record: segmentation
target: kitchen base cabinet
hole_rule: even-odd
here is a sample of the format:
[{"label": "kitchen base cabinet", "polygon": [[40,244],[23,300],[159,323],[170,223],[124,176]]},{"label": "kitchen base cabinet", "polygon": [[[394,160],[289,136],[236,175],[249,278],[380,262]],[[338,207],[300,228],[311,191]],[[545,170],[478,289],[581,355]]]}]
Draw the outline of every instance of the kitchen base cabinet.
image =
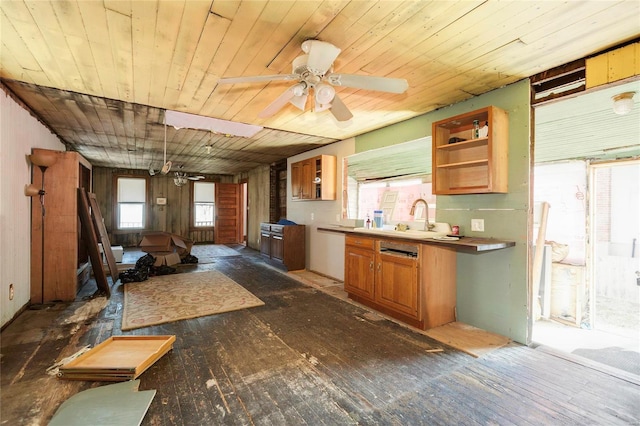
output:
[{"label": "kitchen base cabinet", "polygon": [[456,287],[456,250],[424,244],[400,244],[391,240],[379,239],[347,235],[345,239],[345,290],[351,299],[410,325],[422,329],[429,329],[455,321]]},{"label": "kitchen base cabinet", "polygon": [[261,254],[273,260],[280,262],[289,270],[298,270],[305,269],[305,262],[306,258],[305,249],[305,225],[282,225],[266,223],[260,224],[260,244]]},{"label": "kitchen base cabinet", "polygon": [[344,283],[345,291],[351,294],[373,299],[374,295],[374,288],[375,240],[370,238],[347,236],[345,240],[345,274]]}]

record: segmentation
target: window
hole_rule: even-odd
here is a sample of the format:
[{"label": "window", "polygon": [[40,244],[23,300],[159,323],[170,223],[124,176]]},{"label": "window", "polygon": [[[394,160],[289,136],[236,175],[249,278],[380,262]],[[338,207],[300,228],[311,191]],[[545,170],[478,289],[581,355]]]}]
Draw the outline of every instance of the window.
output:
[{"label": "window", "polygon": [[355,217],[364,219],[368,216],[373,219],[373,210],[383,209],[384,215],[384,223],[391,224],[411,222],[424,222],[426,213],[422,205],[417,206],[415,217],[410,215],[411,206],[416,199],[421,198],[427,200],[429,207],[429,218],[430,222],[435,222],[436,198],[432,193],[432,188],[428,178],[410,179],[405,178],[387,181],[369,182],[362,182],[357,185],[357,212]]},{"label": "window", "polygon": [[214,214],[215,184],[211,182],[193,182],[192,190],[193,208],[192,219],[193,223],[193,227],[200,228],[210,228],[214,226]]},{"label": "window", "polygon": [[140,229],[145,227],[146,187],[146,178],[121,177],[117,177],[117,229]]}]

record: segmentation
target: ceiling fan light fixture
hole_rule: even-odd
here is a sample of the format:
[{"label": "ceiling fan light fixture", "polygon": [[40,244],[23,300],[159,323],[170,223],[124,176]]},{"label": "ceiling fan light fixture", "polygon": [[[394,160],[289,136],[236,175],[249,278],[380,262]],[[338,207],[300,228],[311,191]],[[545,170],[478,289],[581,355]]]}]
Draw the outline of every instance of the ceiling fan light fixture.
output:
[{"label": "ceiling fan light fixture", "polygon": [[318,84],[315,88],[315,96],[317,103],[321,105],[325,105],[330,104],[333,100],[335,96],[335,90],[332,86],[325,84]]},{"label": "ceiling fan light fixture", "polygon": [[175,172],[174,183],[177,187],[180,187],[186,185],[188,181],[185,173],[177,172]]},{"label": "ceiling fan light fixture", "polygon": [[298,97],[303,95],[306,88],[306,84],[303,82],[300,83],[295,85],[292,89],[294,96],[296,96]]},{"label": "ceiling fan light fixture", "polygon": [[636,92],[630,91],[632,92],[627,92],[621,93],[612,97],[613,103],[613,109],[616,114],[621,115],[625,115],[630,113],[633,108],[634,104],[633,97]]}]

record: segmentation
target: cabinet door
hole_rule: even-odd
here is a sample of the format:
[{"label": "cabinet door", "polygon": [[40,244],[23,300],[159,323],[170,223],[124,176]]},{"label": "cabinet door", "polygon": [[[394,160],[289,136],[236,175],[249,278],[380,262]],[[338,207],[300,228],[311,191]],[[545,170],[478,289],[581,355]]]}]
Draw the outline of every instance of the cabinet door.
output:
[{"label": "cabinet door", "polygon": [[420,290],[418,284],[418,260],[415,258],[398,256],[379,253],[376,258],[375,295],[375,301],[380,304],[402,313],[406,314],[418,319],[420,314],[419,310]]},{"label": "cabinet door", "polygon": [[344,287],[347,292],[373,300],[374,294],[374,266],[375,256],[374,251],[346,245],[345,250],[345,274]]},{"label": "cabinet door", "polygon": [[302,162],[301,179],[301,199],[311,199],[315,198],[313,181],[315,173],[315,162],[313,159],[309,159]]},{"label": "cabinet door", "polygon": [[291,168],[291,181],[292,199],[296,200],[301,199],[302,195],[302,190],[301,186],[302,182],[302,162],[298,162],[296,163],[292,163]]},{"label": "cabinet door", "polygon": [[271,247],[270,238],[270,233],[267,231],[261,231],[260,238],[260,248],[261,254],[265,255],[266,256],[270,256],[270,245]]},{"label": "cabinet door", "polygon": [[283,236],[279,234],[274,234],[272,233],[270,237],[270,250],[271,257],[278,260],[283,261],[284,255],[284,243]]}]

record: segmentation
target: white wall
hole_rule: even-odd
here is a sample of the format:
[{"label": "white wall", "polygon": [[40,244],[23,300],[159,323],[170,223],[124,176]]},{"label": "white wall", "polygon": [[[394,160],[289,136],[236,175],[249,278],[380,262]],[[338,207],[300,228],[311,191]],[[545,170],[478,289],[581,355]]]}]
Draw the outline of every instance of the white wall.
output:
[{"label": "white wall", "polygon": [[337,195],[335,201],[292,201],[291,194],[291,185],[287,186],[287,218],[297,223],[306,225],[306,269],[342,281],[344,277],[344,236],[336,233],[318,232],[316,227],[337,223],[341,212],[342,204],[343,170],[342,166],[343,158],[356,152],[354,139],[348,139],[295,156],[288,159],[288,182],[291,182],[291,163],[319,155],[335,155],[337,159]]},{"label": "white wall", "polygon": [[[5,86],[0,86],[0,122],[0,167],[2,171],[0,175],[0,297],[1,327],[11,320],[19,310],[27,304],[30,298],[30,238],[31,232],[30,213],[31,199],[24,195],[24,185],[31,183],[31,166],[26,156],[30,154],[32,148],[43,148],[64,151],[65,147],[56,136],[26,110],[5,93]],[[14,299],[9,301],[9,290],[12,283],[14,288]]]}]

